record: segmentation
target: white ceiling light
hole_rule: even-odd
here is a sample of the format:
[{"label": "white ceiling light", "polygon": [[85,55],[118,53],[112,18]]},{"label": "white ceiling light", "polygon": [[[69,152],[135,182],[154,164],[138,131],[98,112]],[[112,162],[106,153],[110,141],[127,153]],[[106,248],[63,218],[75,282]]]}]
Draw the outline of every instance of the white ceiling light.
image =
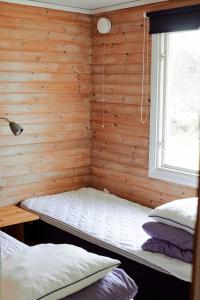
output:
[{"label": "white ceiling light", "polygon": [[102,34],[106,34],[110,32],[111,28],[111,21],[107,18],[104,17],[100,18],[97,22],[97,28],[98,32]]}]

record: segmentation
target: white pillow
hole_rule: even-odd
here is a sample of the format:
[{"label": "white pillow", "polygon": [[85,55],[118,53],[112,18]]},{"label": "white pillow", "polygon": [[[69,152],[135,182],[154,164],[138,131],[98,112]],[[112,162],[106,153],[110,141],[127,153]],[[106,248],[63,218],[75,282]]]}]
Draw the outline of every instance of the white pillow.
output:
[{"label": "white pillow", "polygon": [[81,248],[74,246],[65,244],[61,245],[45,244],[47,245],[39,245],[27,248],[16,253],[8,256],[2,259],[1,282],[1,295],[3,300],[11,300],[15,299],[26,300],[34,300],[38,299],[45,300],[55,300],[63,298],[80,290],[94,283],[120,264],[120,261],[90,253]]},{"label": "white pillow", "polygon": [[197,210],[198,198],[196,197],[192,197],[194,198],[191,198],[176,200],[160,206],[154,209],[148,216],[159,222],[165,224],[180,228],[193,234],[195,231],[196,222],[197,214]]}]

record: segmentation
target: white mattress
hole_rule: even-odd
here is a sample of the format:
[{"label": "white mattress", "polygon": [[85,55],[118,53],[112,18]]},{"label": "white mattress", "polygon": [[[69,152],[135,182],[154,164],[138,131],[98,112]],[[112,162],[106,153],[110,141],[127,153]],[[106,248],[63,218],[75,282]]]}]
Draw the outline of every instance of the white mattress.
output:
[{"label": "white mattress", "polygon": [[148,216],[150,209],[145,207],[120,198],[113,195],[90,188],[83,188],[78,190],[59,194],[32,198],[22,202],[22,207],[38,214],[42,220],[57,227],[95,244],[122,255],[130,259],[151,267],[159,271],[169,274],[186,281],[191,281],[192,268],[191,264],[179,261],[160,254],[153,253],[142,250],[141,245],[149,238],[142,228],[142,224],[150,220]]},{"label": "white mattress", "polygon": [[1,258],[3,258],[8,255],[12,254],[20,250],[27,248],[28,246],[21,242],[17,240],[12,237],[1,231],[0,232],[0,254]]}]

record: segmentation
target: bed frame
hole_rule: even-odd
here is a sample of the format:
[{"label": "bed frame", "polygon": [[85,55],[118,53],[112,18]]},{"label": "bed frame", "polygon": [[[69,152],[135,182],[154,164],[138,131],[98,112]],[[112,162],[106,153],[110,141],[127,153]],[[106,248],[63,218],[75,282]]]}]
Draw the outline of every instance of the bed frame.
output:
[{"label": "bed frame", "polygon": [[120,267],[124,269],[128,275],[134,279],[139,288],[138,294],[135,298],[135,300],[189,300],[190,296],[190,292],[191,284],[187,282],[181,280],[175,277],[155,270],[151,268],[139,263],[122,256],[116,253],[103,248],[85,240],[84,240],[46,223],[40,220],[30,225],[26,225],[25,230],[25,240],[27,243],[31,240],[41,243],[69,243],[78,246],[82,247],[87,250],[98,254],[112,257],[121,261],[121,265]]}]

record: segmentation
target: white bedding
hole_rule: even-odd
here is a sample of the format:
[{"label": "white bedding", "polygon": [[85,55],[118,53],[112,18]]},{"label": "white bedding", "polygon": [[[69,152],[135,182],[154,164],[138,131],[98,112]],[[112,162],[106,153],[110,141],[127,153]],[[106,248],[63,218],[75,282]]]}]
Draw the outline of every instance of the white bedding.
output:
[{"label": "white bedding", "polygon": [[25,249],[30,247],[21,242],[17,240],[12,237],[1,231],[0,232],[0,257],[3,258],[10,254],[12,254],[19,251]]},{"label": "white bedding", "polygon": [[191,281],[192,265],[175,259],[169,258],[163,255],[148,252],[141,249],[141,246],[148,237],[142,228],[142,224],[150,220],[148,216],[150,209],[146,207],[136,204],[107,193],[90,188],[83,188],[78,190],[59,194],[39,197],[29,199],[22,202],[22,207],[38,214],[42,220],[86,240],[110,250],[162,272],[167,273],[186,281]]},{"label": "white bedding", "polygon": [[89,286],[103,277],[119,265],[120,261],[90,253],[83,249],[72,245],[64,244],[60,245],[48,244],[43,244],[26,248],[19,250],[13,255],[7,255],[2,259],[1,286],[1,300],[37,300],[41,299],[48,300],[57,300],[77,292]]},{"label": "white bedding", "polygon": [[151,212],[149,216],[155,220],[159,222],[167,225],[176,227],[184,230],[192,234],[196,233],[195,232],[197,216],[198,202],[198,197],[191,197],[193,198],[180,199],[164,204],[156,208]]}]

